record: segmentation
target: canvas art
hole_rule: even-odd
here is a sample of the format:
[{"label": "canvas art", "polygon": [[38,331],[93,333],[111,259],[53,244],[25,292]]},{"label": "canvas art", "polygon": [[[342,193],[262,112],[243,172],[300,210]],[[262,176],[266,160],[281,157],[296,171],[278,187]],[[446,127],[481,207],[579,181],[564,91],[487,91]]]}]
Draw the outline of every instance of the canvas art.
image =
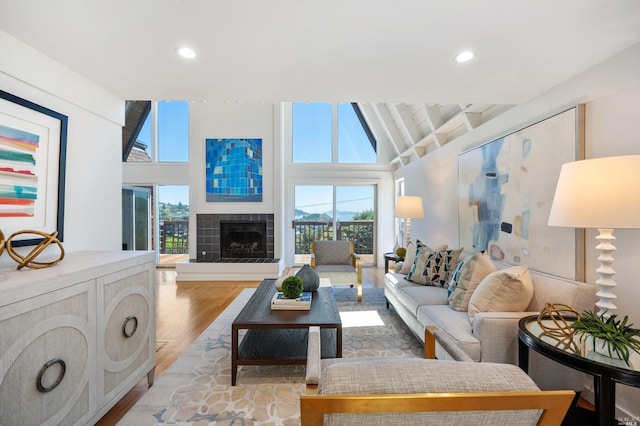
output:
[{"label": "canvas art", "polygon": [[263,190],[262,183],[262,139],[206,139],[206,202],[261,202]]},{"label": "canvas art", "polygon": [[459,231],[460,245],[468,251],[476,252],[487,250],[492,257],[515,265],[526,264],[532,269],[576,280],[581,275],[577,233],[573,228],[549,227],[547,223],[556,185],[562,164],[579,159],[582,134],[578,129],[578,108],[573,108],[542,121],[466,152],[460,154],[458,159],[459,211]]},{"label": "canvas art", "polygon": [[[0,91],[0,226],[6,237],[15,232],[27,229],[47,233],[58,232],[58,237],[62,242],[63,233],[65,161],[66,145],[67,117],[56,112],[6,92]],[[35,245],[41,240],[18,236],[12,242],[12,246]]]}]

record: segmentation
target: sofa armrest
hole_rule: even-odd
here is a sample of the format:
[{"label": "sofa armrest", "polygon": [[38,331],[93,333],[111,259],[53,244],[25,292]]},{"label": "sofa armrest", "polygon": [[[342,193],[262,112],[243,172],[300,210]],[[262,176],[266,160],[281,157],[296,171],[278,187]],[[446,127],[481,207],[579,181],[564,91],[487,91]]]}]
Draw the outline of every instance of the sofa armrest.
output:
[{"label": "sofa armrest", "polygon": [[482,312],[475,315],[473,325],[473,335],[481,342],[481,362],[493,362],[517,364],[518,344],[518,323],[521,318],[533,315],[538,315],[540,312]]},{"label": "sofa armrest", "polygon": [[316,326],[310,326],[308,333],[308,337],[307,360],[305,381],[307,385],[317,385],[319,381],[321,369],[321,344],[320,327]]},{"label": "sofa armrest", "polygon": [[434,326],[427,326],[425,329],[425,338],[424,355],[426,359],[436,359],[435,346],[437,342],[449,355],[453,360],[458,361],[473,362],[473,359],[468,356],[446,333],[438,329]]}]

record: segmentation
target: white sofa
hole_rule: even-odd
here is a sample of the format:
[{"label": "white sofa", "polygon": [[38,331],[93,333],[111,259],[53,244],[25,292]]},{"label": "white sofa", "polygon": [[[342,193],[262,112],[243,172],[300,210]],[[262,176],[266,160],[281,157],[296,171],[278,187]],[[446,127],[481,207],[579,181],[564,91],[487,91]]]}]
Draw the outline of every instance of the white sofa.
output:
[{"label": "white sofa", "polygon": [[[425,341],[425,327],[434,327],[443,332],[474,361],[517,364],[518,352],[518,321],[523,317],[537,314],[544,308],[546,303],[560,303],[572,306],[579,312],[586,310],[593,310],[596,299],[597,286],[566,279],[534,271],[530,271],[534,289],[532,300],[524,312],[481,312],[476,314],[471,323],[467,312],[461,312],[448,308],[447,288],[421,285],[406,280],[404,275],[393,272],[386,273],[384,280],[384,291],[388,308],[391,303],[398,314],[421,341]],[[581,390],[584,382],[584,375],[554,362],[534,352],[530,357],[530,375],[542,389],[567,389],[569,381],[573,390]],[[450,358],[445,350],[436,342],[435,354],[438,359],[446,359]],[[494,264],[499,270],[512,266],[495,260]]]}]

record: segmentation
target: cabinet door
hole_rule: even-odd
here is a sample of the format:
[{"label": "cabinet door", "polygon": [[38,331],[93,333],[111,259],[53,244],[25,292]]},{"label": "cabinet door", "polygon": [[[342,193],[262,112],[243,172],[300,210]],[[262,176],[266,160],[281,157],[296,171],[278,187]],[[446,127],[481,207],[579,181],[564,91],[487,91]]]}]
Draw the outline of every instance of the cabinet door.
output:
[{"label": "cabinet door", "polygon": [[129,388],[152,369],[155,364],[155,276],[153,262],[120,271],[97,279],[98,285],[98,306],[102,307],[103,316],[98,322],[98,342],[100,346],[98,350],[101,355],[101,388],[103,397],[107,403]]},{"label": "cabinet door", "polygon": [[88,281],[50,293],[5,306],[0,309],[0,396],[0,425],[64,425],[84,424],[91,415],[95,405],[95,391],[92,385],[95,366],[95,281]]}]

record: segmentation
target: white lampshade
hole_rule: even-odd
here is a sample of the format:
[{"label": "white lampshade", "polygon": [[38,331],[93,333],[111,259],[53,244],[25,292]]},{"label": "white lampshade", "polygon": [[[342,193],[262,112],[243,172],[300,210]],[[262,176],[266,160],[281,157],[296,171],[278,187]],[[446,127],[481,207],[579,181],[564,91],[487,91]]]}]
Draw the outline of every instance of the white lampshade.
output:
[{"label": "white lampshade", "polygon": [[625,156],[591,159],[567,163],[562,166],[548,222],[549,225],[582,228],[640,229],[640,155]]},{"label": "white lampshade", "polygon": [[418,196],[400,196],[397,201],[395,212],[395,217],[413,218],[420,219],[424,218],[424,214],[423,207],[422,198]]}]

